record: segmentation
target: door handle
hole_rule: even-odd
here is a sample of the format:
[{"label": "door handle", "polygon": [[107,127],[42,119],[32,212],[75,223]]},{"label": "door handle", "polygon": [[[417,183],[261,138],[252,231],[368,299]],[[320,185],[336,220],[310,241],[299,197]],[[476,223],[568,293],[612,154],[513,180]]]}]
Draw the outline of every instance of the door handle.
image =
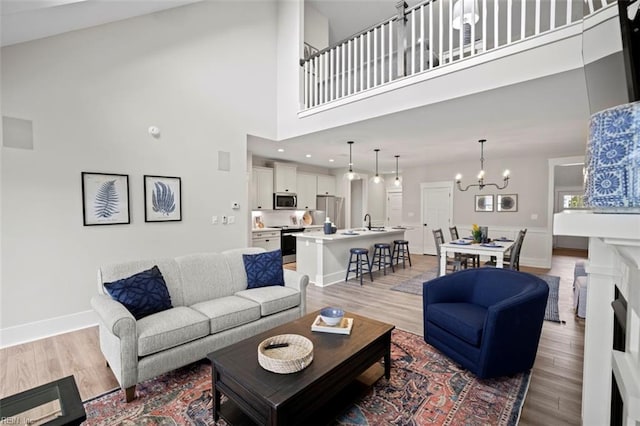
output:
[{"label": "door handle", "polygon": [[426,227],[429,225],[426,223],[424,223],[423,226]]}]

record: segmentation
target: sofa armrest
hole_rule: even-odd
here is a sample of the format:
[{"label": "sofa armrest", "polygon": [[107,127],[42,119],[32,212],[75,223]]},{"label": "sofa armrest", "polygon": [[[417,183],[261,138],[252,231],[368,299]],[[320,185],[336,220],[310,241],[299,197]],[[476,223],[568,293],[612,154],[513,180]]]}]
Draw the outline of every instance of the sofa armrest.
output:
[{"label": "sofa armrest", "polygon": [[285,286],[295,289],[300,292],[301,300],[301,315],[306,314],[306,290],[309,283],[309,279],[308,275],[305,275],[292,270],[284,269],[284,276]]},{"label": "sofa armrest", "polygon": [[102,324],[106,327],[107,331],[121,339],[128,336],[133,336],[135,341],[136,332],[136,321],[132,314],[119,302],[106,295],[98,295],[91,298],[91,305],[98,315]]}]

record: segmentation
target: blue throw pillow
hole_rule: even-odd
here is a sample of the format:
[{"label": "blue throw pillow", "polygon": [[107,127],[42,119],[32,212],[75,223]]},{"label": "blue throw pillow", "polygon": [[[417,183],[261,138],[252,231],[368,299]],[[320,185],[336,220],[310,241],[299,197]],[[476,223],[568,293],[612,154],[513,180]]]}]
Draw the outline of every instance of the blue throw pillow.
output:
[{"label": "blue throw pillow", "polygon": [[256,254],[243,254],[243,260],[247,277],[248,289],[262,287],[279,285],[284,286],[283,264],[281,250],[279,250]]},{"label": "blue throw pillow", "polygon": [[104,284],[105,289],[111,297],[124,305],[137,320],[149,315],[172,308],[170,295],[163,277],[158,267],[154,266],[153,268],[141,272],[126,278]]}]

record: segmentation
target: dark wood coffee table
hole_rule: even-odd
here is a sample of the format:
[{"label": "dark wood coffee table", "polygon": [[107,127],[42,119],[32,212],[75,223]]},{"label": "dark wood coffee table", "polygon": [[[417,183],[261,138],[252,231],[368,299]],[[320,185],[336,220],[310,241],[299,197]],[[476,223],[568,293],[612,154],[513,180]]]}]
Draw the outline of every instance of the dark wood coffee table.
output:
[{"label": "dark wood coffee table", "polygon": [[[216,422],[221,416],[229,423],[236,421],[230,412],[228,416],[225,410],[238,408],[255,423],[269,425],[301,424],[326,404],[340,391],[353,382],[360,375],[383,358],[385,378],[390,379],[391,357],[390,349],[392,325],[350,313],[344,315],[355,320],[350,335],[315,332],[311,332],[311,324],[320,311],[316,311],[296,320],[209,354],[208,357],[212,363],[212,386],[214,402],[213,415]],[[290,374],[278,374],[267,371],[258,364],[257,353],[258,344],[265,339],[280,334],[299,334],[310,339],[314,346],[314,355],[312,363],[301,371]],[[221,409],[221,392],[230,399]]]}]

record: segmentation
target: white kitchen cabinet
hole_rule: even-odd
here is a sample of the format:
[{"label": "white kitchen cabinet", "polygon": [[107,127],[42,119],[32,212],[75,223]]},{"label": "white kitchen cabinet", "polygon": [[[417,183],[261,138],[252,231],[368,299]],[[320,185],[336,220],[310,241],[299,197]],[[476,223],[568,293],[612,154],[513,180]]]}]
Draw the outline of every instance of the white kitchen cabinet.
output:
[{"label": "white kitchen cabinet", "polygon": [[335,195],[336,191],[336,177],[329,175],[317,175],[317,195]]},{"label": "white kitchen cabinet", "polygon": [[281,248],[280,235],[280,231],[262,231],[258,232],[253,232],[252,239],[252,247],[261,247],[268,251],[276,250]]},{"label": "white kitchen cabinet", "polygon": [[317,175],[312,174],[297,172],[297,205],[298,209],[303,209],[307,210],[316,208],[316,187]]},{"label": "white kitchen cabinet", "polygon": [[252,186],[251,190],[252,194],[251,210],[269,210],[273,209],[273,169],[264,167],[252,167]]},{"label": "white kitchen cabinet", "polygon": [[274,174],[273,179],[275,191],[273,192],[284,192],[297,193],[297,167],[293,164],[274,162]]}]

